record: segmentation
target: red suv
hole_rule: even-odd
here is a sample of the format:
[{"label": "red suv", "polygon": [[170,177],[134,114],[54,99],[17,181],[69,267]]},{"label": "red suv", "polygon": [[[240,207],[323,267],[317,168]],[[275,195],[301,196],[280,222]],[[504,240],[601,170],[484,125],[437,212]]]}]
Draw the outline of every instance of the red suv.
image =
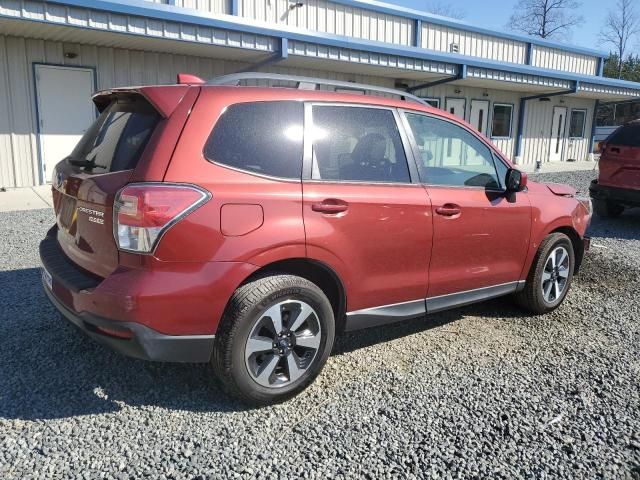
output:
[{"label": "red suv", "polygon": [[[259,74],[225,76],[207,84],[188,76],[186,84],[116,89],[97,93],[93,99],[101,114],[70,155],[57,165],[52,183],[56,222],[40,245],[45,291],[59,311],[88,335],[124,354],[157,361],[212,362],[229,391],[249,402],[259,404],[282,400],[304,389],[320,371],[329,356],[337,332],[375,326],[509,294],[530,311],[543,314],[562,303],[589,243],[584,234],[591,217],[589,200],[578,200],[570,187],[529,182],[487,139],[453,116],[424,104],[420,99],[396,90],[315,79]],[[236,86],[241,81],[263,77],[286,88]],[[327,91],[326,86],[359,91],[363,94]]]},{"label": "red suv", "polygon": [[620,215],[626,207],[633,207],[640,206],[640,119],[628,123],[615,130],[600,146],[601,156],[599,162],[599,174],[598,179],[593,181],[590,186],[590,194],[593,200],[594,213],[604,217],[610,216],[615,217]]}]

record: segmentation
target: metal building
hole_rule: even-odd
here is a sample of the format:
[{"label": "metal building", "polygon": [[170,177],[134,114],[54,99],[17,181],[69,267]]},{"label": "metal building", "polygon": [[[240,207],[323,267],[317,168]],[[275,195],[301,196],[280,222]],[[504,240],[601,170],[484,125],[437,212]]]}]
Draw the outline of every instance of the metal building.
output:
[{"label": "metal building", "polygon": [[351,0],[173,0],[151,1],[135,0],[0,0],[0,187],[31,186],[48,181],[53,165],[70,150],[96,113],[88,100],[92,91],[116,86],[173,83],[178,72],[192,73],[207,78],[248,69],[339,79],[406,89],[463,118],[491,138],[504,153],[518,164],[588,159],[592,153],[593,119],[597,101],[615,101],[640,97],[640,84],[601,77],[605,53],[492,30],[375,1]]}]

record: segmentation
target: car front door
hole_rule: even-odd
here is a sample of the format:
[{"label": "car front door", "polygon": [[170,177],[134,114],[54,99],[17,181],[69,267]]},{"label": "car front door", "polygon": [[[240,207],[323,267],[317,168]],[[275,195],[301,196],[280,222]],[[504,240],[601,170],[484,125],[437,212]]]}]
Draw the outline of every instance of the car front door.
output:
[{"label": "car front door", "polygon": [[[528,250],[531,225],[531,207],[526,191],[508,195],[504,192],[504,180],[508,167],[488,145],[468,129],[449,120],[433,115],[404,112],[405,123],[412,139],[420,175],[431,200],[433,212],[433,246],[430,265],[427,310],[435,310],[477,299],[511,291],[517,287]],[[436,146],[452,140],[461,145],[458,156],[446,163],[440,162],[438,156],[442,150]]]},{"label": "car front door", "polygon": [[303,212],[306,240],[307,256],[331,267],[341,278],[346,292],[347,328],[363,327],[424,314],[432,236],[431,206],[426,192],[419,182],[415,165],[407,161],[413,152],[399,124],[399,114],[394,109],[340,104],[307,104],[305,114],[305,170],[303,174]]}]

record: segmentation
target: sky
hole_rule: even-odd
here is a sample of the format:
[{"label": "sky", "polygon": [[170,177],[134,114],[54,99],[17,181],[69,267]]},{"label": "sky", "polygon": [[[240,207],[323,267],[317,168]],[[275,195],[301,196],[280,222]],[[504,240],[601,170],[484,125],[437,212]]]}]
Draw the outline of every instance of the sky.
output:
[{"label": "sky", "polygon": [[[500,31],[504,31],[517,0],[439,0],[434,2],[427,0],[385,0],[386,2],[420,10],[425,10],[428,5],[435,3],[450,4],[454,9],[466,12],[466,16],[463,20],[468,23]],[[615,4],[615,0],[581,0],[582,6],[579,11],[584,18],[583,25],[573,30],[573,34],[568,42],[563,42],[604,51],[609,51],[610,47],[599,40],[599,34],[609,9]],[[636,45],[635,51],[639,50]]]}]

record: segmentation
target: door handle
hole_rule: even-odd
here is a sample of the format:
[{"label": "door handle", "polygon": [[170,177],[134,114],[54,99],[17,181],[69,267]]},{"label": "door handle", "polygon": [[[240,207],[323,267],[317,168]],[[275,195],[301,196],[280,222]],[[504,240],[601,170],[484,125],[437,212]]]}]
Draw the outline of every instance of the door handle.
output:
[{"label": "door handle", "polygon": [[323,202],[311,204],[312,211],[327,214],[335,214],[345,212],[348,208],[348,203],[338,200],[324,200]]},{"label": "door handle", "polygon": [[611,147],[610,150],[611,152],[616,153],[620,153],[620,149],[617,147]]},{"label": "door handle", "polygon": [[436,213],[440,215],[450,217],[458,215],[462,212],[459,206],[452,204],[446,204],[444,205],[435,209]]}]

